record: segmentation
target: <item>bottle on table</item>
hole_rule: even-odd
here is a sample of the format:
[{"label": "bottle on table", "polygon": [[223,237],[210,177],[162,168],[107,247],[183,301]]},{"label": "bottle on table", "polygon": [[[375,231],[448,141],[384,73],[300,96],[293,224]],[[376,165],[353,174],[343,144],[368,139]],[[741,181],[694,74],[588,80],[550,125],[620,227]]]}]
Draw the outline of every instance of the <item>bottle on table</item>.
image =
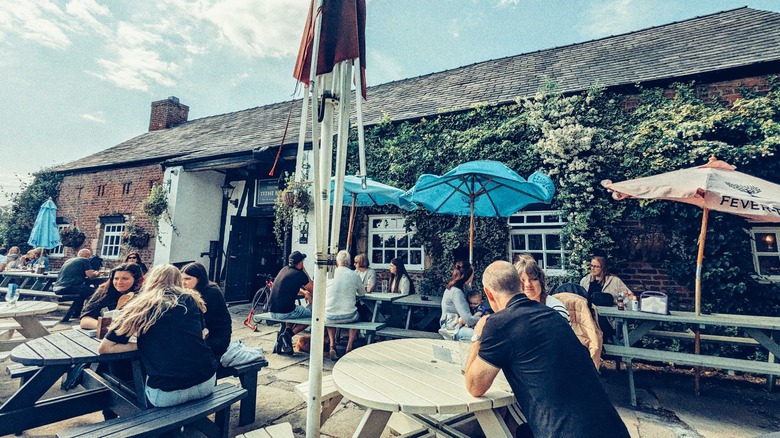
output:
[{"label": "bottle on table", "polygon": [[10,283],[7,289],[8,289],[6,294],[5,299],[9,304],[13,305],[17,302],[19,297],[18,286],[16,283]]},{"label": "bottle on table", "polygon": [[621,292],[619,292],[617,298],[617,304],[618,310],[622,311],[625,310],[624,294]]}]

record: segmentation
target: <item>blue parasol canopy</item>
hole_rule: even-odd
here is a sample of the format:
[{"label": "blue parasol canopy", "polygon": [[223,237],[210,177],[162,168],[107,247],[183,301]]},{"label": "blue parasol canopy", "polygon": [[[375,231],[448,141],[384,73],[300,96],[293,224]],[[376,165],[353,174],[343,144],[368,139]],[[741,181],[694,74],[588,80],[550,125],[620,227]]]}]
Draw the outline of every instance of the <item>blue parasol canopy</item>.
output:
[{"label": "blue parasol canopy", "polygon": [[59,231],[56,222],[56,214],[57,206],[50,198],[42,204],[37,215],[34,225],[27,243],[33,247],[39,247],[49,249],[59,246],[61,243]]},{"label": "blue parasol canopy", "polygon": [[[354,197],[354,207],[367,207],[387,205],[394,205],[409,210],[418,209],[415,204],[400,197],[405,193],[403,190],[366,178],[366,188],[364,189],[362,185],[362,178],[357,176],[345,176],[344,182],[343,205],[352,205]],[[331,178],[331,204],[333,204],[334,188],[335,182]]]},{"label": "blue parasol canopy", "polygon": [[526,180],[501,162],[484,160],[468,162],[460,165],[441,176],[425,174],[420,177],[414,187],[405,193],[401,198],[421,205],[431,212],[471,217],[469,238],[470,246],[470,262],[473,257],[474,216],[491,217],[508,217],[530,204],[539,203],[551,203],[555,190],[554,184],[548,176],[536,171]]}]

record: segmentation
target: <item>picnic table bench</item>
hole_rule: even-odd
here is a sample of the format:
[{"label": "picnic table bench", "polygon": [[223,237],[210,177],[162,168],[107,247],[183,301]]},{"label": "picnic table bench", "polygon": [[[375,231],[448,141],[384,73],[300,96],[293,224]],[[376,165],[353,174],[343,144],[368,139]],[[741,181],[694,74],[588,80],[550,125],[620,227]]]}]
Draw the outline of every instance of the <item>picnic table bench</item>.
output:
[{"label": "picnic table bench", "polygon": [[[622,345],[604,344],[604,353],[620,358],[627,364],[631,405],[637,406],[635,386],[631,361],[635,359],[679,364],[767,375],[767,383],[770,391],[774,385],[774,378],[780,375],[780,363],[776,363],[775,358],[780,356],[780,346],[777,342],[780,331],[780,318],[757,316],[720,314],[696,315],[692,312],[673,311],[666,315],[626,310],[621,311],[614,307],[599,307],[599,314],[615,318],[619,331],[622,335]],[[654,330],[662,323],[676,323],[685,324],[699,328],[714,327],[735,327],[750,337],[734,337],[706,334],[701,336],[702,341],[709,342],[730,343],[765,348],[768,352],[768,361],[764,362],[745,359],[739,359],[652,349],[635,346],[642,337],[649,336],[656,336],[690,340],[695,335],[689,330],[678,332],[667,330]],[[629,322],[635,324],[629,329]]]},{"label": "picnic table bench", "polygon": [[403,306],[407,308],[407,315],[405,327],[408,331],[410,325],[412,313],[415,307],[423,308],[426,312],[424,318],[414,326],[422,330],[441,315],[441,296],[414,294],[404,296],[394,301],[393,304]]},{"label": "picnic table bench", "polygon": [[[57,433],[57,438],[68,438],[87,437],[91,438],[120,436],[125,437],[135,437],[161,434],[170,431],[177,430],[183,426],[192,425],[209,437],[228,438],[228,433],[230,416],[229,411],[232,404],[246,397],[247,391],[234,385],[225,383],[217,385],[213,393],[207,397],[174,406],[162,408],[153,407],[128,415],[95,424],[71,428]],[[209,420],[208,415],[215,413],[215,418],[213,423]]]},{"label": "picnic table bench", "polygon": [[[342,329],[353,329],[365,331],[367,336],[367,342],[370,343],[375,333],[380,329],[386,326],[384,323],[368,322],[336,323],[325,321],[324,325],[327,327]],[[307,318],[287,319],[278,319],[273,317],[270,312],[268,312],[253,316],[257,320],[267,321],[282,323],[289,323],[299,325],[311,325],[311,319]]]},{"label": "picnic table bench", "polygon": [[255,419],[257,388],[257,373],[264,367],[268,365],[267,360],[263,359],[251,363],[229,367],[225,367],[219,366],[217,373],[217,379],[228,377],[238,377],[242,388],[247,391],[246,397],[240,401],[239,421],[238,425],[242,426],[253,423]]},{"label": "picnic table bench", "polygon": [[392,327],[384,327],[376,332],[376,336],[379,337],[392,339],[415,338],[438,339],[442,339],[441,335],[437,333],[419,330],[415,330]]}]

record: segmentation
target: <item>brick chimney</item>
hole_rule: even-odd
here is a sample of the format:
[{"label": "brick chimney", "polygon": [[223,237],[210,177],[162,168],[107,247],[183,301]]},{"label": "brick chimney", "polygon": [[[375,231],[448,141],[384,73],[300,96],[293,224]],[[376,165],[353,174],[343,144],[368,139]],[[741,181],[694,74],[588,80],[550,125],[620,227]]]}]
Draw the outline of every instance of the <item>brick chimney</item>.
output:
[{"label": "brick chimney", "polygon": [[152,102],[151,107],[151,113],[149,127],[149,132],[154,131],[167,129],[178,125],[187,122],[189,107],[180,103],[178,97],[172,96],[164,100]]}]

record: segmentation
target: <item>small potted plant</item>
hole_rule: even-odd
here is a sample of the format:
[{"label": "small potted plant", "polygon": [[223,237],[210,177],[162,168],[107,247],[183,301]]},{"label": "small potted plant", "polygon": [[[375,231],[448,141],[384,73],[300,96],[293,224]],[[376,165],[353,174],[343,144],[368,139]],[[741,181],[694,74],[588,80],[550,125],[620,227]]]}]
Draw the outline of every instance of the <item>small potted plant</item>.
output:
[{"label": "small potted plant", "polygon": [[122,243],[134,248],[142,249],[147,247],[152,235],[142,227],[130,223],[126,228],[122,236]]}]

